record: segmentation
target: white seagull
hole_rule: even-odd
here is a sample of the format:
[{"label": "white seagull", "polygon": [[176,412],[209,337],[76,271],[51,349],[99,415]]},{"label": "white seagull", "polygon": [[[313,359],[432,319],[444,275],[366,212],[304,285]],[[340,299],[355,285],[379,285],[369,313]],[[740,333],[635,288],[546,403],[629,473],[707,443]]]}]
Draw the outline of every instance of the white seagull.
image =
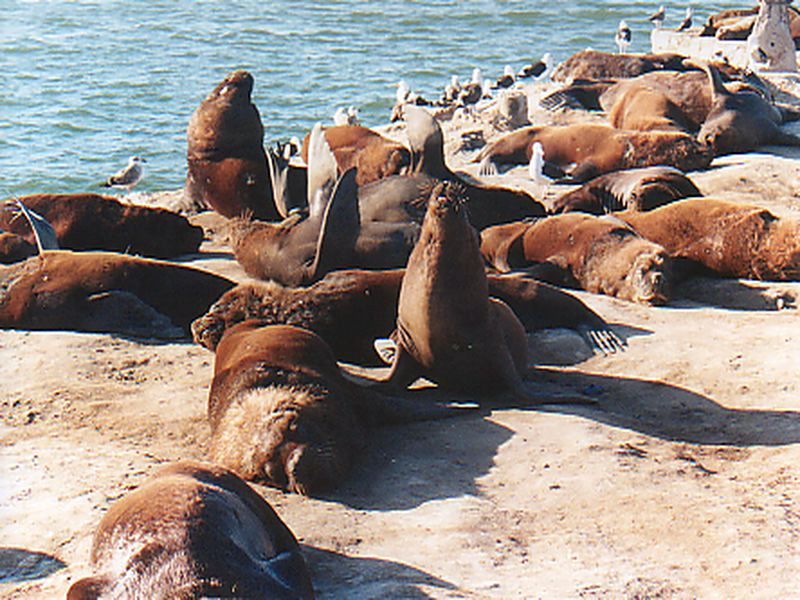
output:
[{"label": "white seagull", "polygon": [[544,174],[544,151],[540,142],[535,142],[532,147],[532,153],[529,165],[529,177],[539,186],[546,188],[554,181],[551,178]]},{"label": "white seagull", "polygon": [[685,16],[683,20],[676,30],[677,31],[683,31],[687,30],[692,27],[692,22],[693,10],[691,6],[687,7]]},{"label": "white seagull", "polygon": [[632,34],[630,29],[625,20],[621,20],[619,24],[615,39],[620,54],[625,54],[628,47],[631,44]]},{"label": "white seagull", "polygon": [[660,29],[662,27],[665,20],[666,13],[665,6],[661,5],[658,11],[651,15],[648,19],[651,23],[653,23],[656,29]]},{"label": "white seagull", "polygon": [[143,164],[147,160],[138,156],[134,156],[129,159],[128,165],[110,177],[102,186],[105,187],[111,187],[123,189],[130,191],[142,179],[144,172]]}]

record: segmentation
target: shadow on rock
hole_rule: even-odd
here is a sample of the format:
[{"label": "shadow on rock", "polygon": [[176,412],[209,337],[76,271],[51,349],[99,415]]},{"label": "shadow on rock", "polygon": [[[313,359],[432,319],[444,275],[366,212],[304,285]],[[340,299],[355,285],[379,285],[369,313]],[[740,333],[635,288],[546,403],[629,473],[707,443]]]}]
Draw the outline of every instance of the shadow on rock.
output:
[{"label": "shadow on rock", "polygon": [[44,553],[26,550],[20,548],[0,547],[0,583],[17,583],[31,581],[46,577],[66,567],[65,563],[54,557]]},{"label": "shadow on rock", "polygon": [[416,568],[401,563],[375,558],[350,557],[331,551],[304,545],[303,550],[311,571],[317,598],[347,598],[353,600],[364,598],[385,598],[428,599],[431,595],[419,589],[419,585],[441,590],[457,590],[456,586]]},{"label": "shadow on rock", "polygon": [[[735,310],[773,311],[797,307],[800,294],[800,285],[790,282],[784,283],[705,278],[692,278],[682,283],[676,290],[676,297],[682,299],[671,303],[673,307],[690,308],[696,307],[694,303],[726,309]],[[691,300],[691,305],[681,300]]]}]

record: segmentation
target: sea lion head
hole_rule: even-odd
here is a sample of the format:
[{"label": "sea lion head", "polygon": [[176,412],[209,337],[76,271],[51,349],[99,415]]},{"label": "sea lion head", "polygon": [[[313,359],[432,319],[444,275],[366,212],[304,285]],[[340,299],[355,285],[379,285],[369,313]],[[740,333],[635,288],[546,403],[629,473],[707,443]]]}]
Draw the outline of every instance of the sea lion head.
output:
[{"label": "sea lion head", "polygon": [[672,284],[672,275],[671,260],[664,249],[653,249],[638,253],[631,266],[628,275],[628,281],[631,295],[630,299],[635,302],[644,304],[659,305],[665,304],[669,300]]},{"label": "sea lion head", "polygon": [[207,100],[222,99],[229,101],[243,101],[250,102],[252,92],[254,83],[254,78],[250,73],[244,70],[238,70],[231,73],[222,80],[212,91],[207,98]]},{"label": "sea lion head", "polygon": [[466,189],[464,185],[451,181],[442,181],[433,186],[429,197],[427,214],[440,219],[459,218],[465,219],[466,216],[464,208],[467,201]]}]

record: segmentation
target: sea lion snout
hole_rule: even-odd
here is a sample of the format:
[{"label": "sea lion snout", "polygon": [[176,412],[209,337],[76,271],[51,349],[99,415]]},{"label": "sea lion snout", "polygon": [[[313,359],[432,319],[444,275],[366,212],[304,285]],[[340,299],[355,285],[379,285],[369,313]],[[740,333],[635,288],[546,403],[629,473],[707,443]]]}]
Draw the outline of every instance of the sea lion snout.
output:
[{"label": "sea lion snout", "polygon": [[671,295],[673,277],[670,258],[662,254],[645,254],[637,257],[632,269],[632,280],[636,302],[655,305],[662,305],[667,303]]}]

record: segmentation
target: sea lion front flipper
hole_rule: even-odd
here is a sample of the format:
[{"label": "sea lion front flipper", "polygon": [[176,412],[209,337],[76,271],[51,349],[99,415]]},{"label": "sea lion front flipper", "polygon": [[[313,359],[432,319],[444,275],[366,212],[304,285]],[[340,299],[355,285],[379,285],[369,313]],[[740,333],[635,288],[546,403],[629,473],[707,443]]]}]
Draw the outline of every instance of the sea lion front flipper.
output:
[{"label": "sea lion front flipper", "polygon": [[794,146],[800,146],[800,136],[786,132],[776,127],[776,134],[770,142],[769,145]]},{"label": "sea lion front flipper", "polygon": [[40,254],[47,250],[60,250],[56,233],[51,224],[43,217],[34,211],[30,210],[19,199],[15,199],[7,204],[7,209],[18,214],[22,214],[29,224],[33,233]]},{"label": "sea lion front flipper", "polygon": [[373,340],[373,346],[380,359],[387,365],[392,365],[394,361],[397,350],[397,345],[395,341],[389,338],[382,338]]},{"label": "sea lion front flipper", "polygon": [[385,380],[379,384],[379,388],[398,389],[405,389],[423,375],[420,366],[408,351],[403,347],[402,343],[398,343],[397,349],[392,367],[389,374]]},{"label": "sea lion front flipper", "polygon": [[297,593],[302,593],[301,598],[309,598],[313,597],[313,590],[309,589],[310,587],[307,575],[307,567],[304,560],[298,551],[285,551],[270,559],[267,564],[267,569],[271,577],[273,582],[277,582],[283,587],[288,597],[294,597]]},{"label": "sea lion front flipper", "polygon": [[87,299],[87,315],[84,320],[77,328],[79,330],[101,332],[117,332],[138,337],[164,339],[181,339],[186,337],[186,332],[181,328],[175,325],[168,317],[161,313],[132,293],[120,290],[112,290],[91,295]]},{"label": "sea lion front flipper", "polygon": [[331,199],[325,209],[318,237],[315,258],[310,270],[312,282],[319,279],[328,272],[340,268],[352,266],[352,257],[360,229],[360,217],[358,201],[358,188],[355,181],[357,173],[356,168],[351,168],[340,177],[335,186]]}]

